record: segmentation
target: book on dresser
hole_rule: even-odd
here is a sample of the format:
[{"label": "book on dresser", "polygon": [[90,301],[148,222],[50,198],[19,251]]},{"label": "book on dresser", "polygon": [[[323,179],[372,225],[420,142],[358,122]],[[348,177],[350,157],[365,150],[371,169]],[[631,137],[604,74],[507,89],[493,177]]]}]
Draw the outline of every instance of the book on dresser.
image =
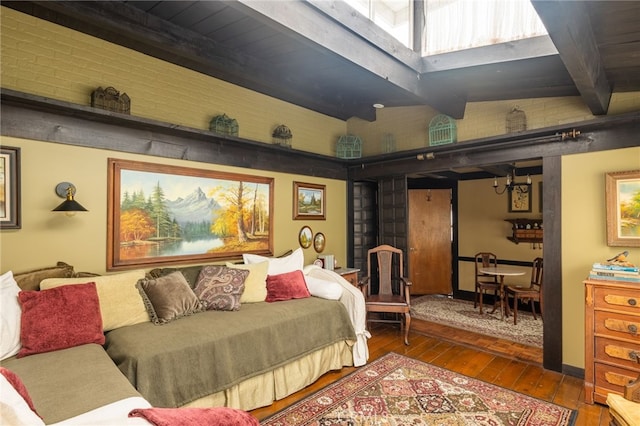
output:
[{"label": "book on dresser", "polygon": [[631,282],[635,282],[640,283],[640,268],[633,266],[626,266],[611,264],[594,263],[589,274],[589,279],[609,280]]}]

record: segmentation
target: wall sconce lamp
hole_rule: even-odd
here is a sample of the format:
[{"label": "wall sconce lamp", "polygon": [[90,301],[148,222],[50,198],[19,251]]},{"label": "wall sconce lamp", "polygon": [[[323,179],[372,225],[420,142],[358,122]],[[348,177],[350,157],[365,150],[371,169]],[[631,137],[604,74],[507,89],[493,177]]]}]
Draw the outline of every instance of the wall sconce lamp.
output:
[{"label": "wall sconce lamp", "polygon": [[58,212],[64,212],[68,216],[73,216],[76,212],[83,211],[89,211],[85,208],[74,199],[74,197],[76,190],[75,186],[71,183],[67,182],[61,182],[56,186],[55,191],[58,196],[62,198],[67,198],[62,203],[51,211]]},{"label": "wall sconce lamp", "polygon": [[515,183],[515,168],[512,168],[510,172],[506,175],[506,183],[502,189],[502,191],[498,190],[499,185],[498,184],[497,177],[494,178],[493,187],[496,194],[501,195],[507,191],[510,192],[517,188],[520,193],[528,193],[532,181],[529,175],[527,174],[526,183]]}]

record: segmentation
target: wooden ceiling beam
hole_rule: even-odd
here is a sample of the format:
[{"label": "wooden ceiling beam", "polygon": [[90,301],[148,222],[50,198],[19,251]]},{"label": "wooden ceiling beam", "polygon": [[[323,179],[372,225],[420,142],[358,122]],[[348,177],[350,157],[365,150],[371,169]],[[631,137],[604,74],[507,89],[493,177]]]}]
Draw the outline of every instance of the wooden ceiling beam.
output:
[{"label": "wooden ceiling beam", "polygon": [[404,91],[416,99],[416,103],[428,105],[455,118],[462,118],[466,100],[455,93],[447,92],[444,98],[439,90],[423,83],[420,76],[421,61],[418,54],[405,48],[402,51],[402,61],[396,57],[399,47],[379,47],[371,41],[373,34],[364,35],[356,34],[353,29],[344,24],[351,16],[346,9],[338,9],[336,4],[332,9],[330,17],[322,11],[321,3],[316,2],[312,5],[306,2],[278,2],[241,0],[228,3],[230,6],[280,31],[286,29],[299,41],[314,49],[325,53],[330,52]]},{"label": "wooden ceiling beam", "polygon": [[607,78],[603,61],[596,43],[586,2],[582,1],[547,0],[532,0],[533,5],[544,24],[580,94],[594,115],[607,114],[612,92],[612,88]]}]

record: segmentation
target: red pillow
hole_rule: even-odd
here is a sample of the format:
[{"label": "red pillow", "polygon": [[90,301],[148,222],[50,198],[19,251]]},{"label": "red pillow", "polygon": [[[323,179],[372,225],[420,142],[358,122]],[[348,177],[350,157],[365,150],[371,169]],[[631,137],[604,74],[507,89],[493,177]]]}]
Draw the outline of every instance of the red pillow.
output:
[{"label": "red pillow", "polygon": [[307,287],[303,272],[299,270],[296,270],[291,272],[275,275],[268,275],[266,280],[267,286],[267,294],[266,301],[269,302],[281,301],[293,299],[307,298],[311,296]]},{"label": "red pillow", "polygon": [[21,291],[18,295],[22,310],[21,323],[21,337],[22,347],[18,354],[18,358],[29,355],[63,349],[84,344],[93,343],[103,345],[105,342],[98,296],[95,283],[91,282],[86,284],[66,285],[50,289],[38,291]]},{"label": "red pillow", "polygon": [[11,385],[25,401],[29,407],[38,417],[42,418],[37,412],[34,405],[32,400],[24,384],[18,375],[11,371],[3,367],[0,367],[0,373]]}]

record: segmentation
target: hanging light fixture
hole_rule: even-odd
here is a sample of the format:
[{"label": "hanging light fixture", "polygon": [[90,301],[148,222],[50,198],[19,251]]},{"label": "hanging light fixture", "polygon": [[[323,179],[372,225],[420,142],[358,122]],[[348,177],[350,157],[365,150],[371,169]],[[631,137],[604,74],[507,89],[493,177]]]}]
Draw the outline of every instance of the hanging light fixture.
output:
[{"label": "hanging light fixture", "polygon": [[513,167],[507,175],[506,178],[506,183],[502,189],[503,190],[498,190],[499,186],[498,182],[497,177],[494,178],[493,187],[496,194],[501,195],[507,192],[511,192],[515,189],[522,193],[528,193],[532,182],[530,177],[528,174],[526,178],[526,183],[515,183],[515,167]]},{"label": "hanging light fixture", "polygon": [[73,216],[76,212],[83,211],[89,211],[75,200],[74,197],[76,190],[75,186],[71,183],[67,182],[62,182],[57,185],[55,190],[57,195],[62,198],[67,198],[62,203],[51,211],[58,212],[64,212],[68,216]]}]

